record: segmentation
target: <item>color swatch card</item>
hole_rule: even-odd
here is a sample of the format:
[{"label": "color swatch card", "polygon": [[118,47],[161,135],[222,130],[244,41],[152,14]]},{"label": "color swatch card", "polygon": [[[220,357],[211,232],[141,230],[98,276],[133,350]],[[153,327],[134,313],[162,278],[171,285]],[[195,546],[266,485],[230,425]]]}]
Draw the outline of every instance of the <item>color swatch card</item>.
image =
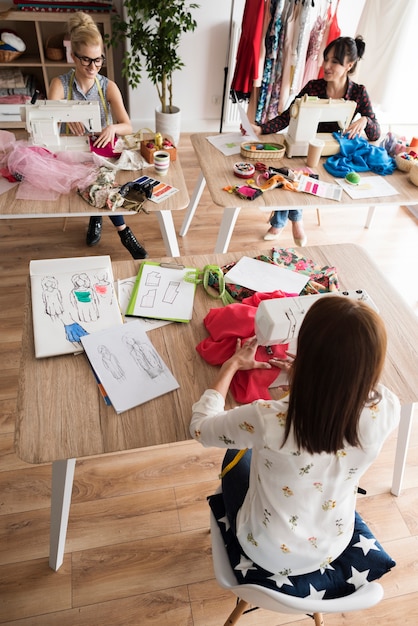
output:
[{"label": "color swatch card", "polygon": [[329,199],[337,201],[340,201],[342,196],[342,190],[340,186],[315,179],[308,176],[302,175],[298,181],[298,192],[303,192],[311,194],[315,196]]},{"label": "color swatch card", "polygon": [[133,181],[141,185],[146,185],[151,184],[152,188],[152,195],[150,200],[155,203],[159,203],[163,201],[178,191],[178,189],[168,184],[163,181],[160,181],[145,175]]}]

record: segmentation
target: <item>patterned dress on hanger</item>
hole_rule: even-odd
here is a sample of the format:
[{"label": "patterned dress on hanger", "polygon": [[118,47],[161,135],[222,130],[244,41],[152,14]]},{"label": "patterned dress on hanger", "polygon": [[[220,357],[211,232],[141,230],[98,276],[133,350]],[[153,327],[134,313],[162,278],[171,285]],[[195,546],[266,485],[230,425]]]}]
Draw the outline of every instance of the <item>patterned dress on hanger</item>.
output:
[{"label": "patterned dress on hanger", "polygon": [[279,50],[280,34],[282,23],[281,17],[283,10],[284,0],[273,0],[270,7],[271,18],[266,38],[266,55],[263,74],[263,78],[260,90],[260,94],[257,106],[256,117],[256,123],[263,123],[267,118],[267,114],[272,88],[272,77],[275,73],[274,69]]},{"label": "patterned dress on hanger", "polygon": [[319,53],[327,24],[327,19],[319,14],[315,22],[311,31],[310,38],[308,46],[306,63],[303,77],[302,86],[311,80],[316,79],[318,76],[319,69],[322,64],[322,59],[319,59]]}]

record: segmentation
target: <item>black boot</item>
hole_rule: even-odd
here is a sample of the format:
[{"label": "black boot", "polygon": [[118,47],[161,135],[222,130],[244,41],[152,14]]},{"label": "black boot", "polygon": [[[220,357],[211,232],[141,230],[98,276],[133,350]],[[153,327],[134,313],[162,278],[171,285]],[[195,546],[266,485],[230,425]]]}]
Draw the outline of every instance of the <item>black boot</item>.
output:
[{"label": "black boot", "polygon": [[90,219],[86,237],[86,244],[89,246],[94,246],[98,244],[100,240],[101,236],[102,226],[102,217],[91,217]]},{"label": "black boot", "polygon": [[135,236],[127,225],[124,230],[118,231],[122,243],[127,249],[131,254],[134,259],[144,259],[148,257],[148,253],[141,245],[137,240]]}]

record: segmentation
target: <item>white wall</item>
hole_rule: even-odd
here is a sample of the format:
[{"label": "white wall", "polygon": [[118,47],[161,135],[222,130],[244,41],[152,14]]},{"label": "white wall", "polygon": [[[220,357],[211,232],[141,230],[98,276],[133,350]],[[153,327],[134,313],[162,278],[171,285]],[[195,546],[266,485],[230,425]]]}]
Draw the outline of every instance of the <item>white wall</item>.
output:
[{"label": "white wall", "polygon": [[[196,0],[201,7],[193,12],[198,24],[196,31],[183,35],[180,47],[180,55],[185,64],[185,68],[174,75],[174,104],[182,109],[181,131],[186,132],[213,131],[219,130],[225,69],[227,62],[228,41],[231,10],[234,18],[240,25],[246,0]],[[155,109],[159,103],[156,89],[145,75],[138,88],[133,90],[128,87],[126,100],[134,128],[155,127]],[[364,0],[340,0],[338,12],[340,27],[344,26],[343,35],[353,36],[364,4]]]},{"label": "white wall", "polygon": [[[185,68],[174,75],[174,93],[173,104],[181,108],[182,122],[181,128],[183,132],[218,130],[220,125],[221,107],[225,69],[227,62],[228,39],[231,7],[231,0],[196,0],[201,7],[193,12],[198,25],[194,32],[184,34],[180,46],[180,56],[185,64]],[[128,89],[128,106],[134,129],[145,127],[155,128],[155,109],[159,103],[156,89],[145,75],[141,83],[135,90]],[[245,0],[234,0],[234,10],[240,22]]]}]

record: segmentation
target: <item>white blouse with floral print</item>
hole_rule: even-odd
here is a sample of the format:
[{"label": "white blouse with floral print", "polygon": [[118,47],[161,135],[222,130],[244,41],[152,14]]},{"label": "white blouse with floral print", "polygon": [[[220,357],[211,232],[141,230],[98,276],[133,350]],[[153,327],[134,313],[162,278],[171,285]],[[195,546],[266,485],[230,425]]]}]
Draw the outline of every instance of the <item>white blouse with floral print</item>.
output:
[{"label": "white blouse with floral print", "polygon": [[288,401],[268,401],[260,400],[225,412],[223,396],[213,389],[206,390],[198,402],[194,404],[190,430],[192,436],[206,447],[241,449],[252,448],[252,455],[249,490],[237,517],[237,537],[246,555],[260,566],[280,577],[303,574],[325,568],[343,552],[352,537],[357,489],[360,478],[378,455],[387,435],[399,424],[400,406],[398,398],[383,385],[378,385],[381,401],[363,409],[359,427],[362,448],[347,447],[334,454],[321,453],[312,455],[296,447],[292,433],[282,448]]}]

